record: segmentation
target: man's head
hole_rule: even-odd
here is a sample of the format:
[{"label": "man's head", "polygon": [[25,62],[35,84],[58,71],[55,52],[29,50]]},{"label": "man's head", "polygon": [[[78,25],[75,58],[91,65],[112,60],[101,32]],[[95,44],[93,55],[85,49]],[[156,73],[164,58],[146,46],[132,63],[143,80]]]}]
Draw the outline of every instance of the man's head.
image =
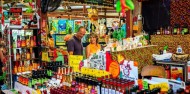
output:
[{"label": "man's head", "polygon": [[81,26],[76,34],[76,37],[81,40],[86,33],[86,29],[82,26]]}]

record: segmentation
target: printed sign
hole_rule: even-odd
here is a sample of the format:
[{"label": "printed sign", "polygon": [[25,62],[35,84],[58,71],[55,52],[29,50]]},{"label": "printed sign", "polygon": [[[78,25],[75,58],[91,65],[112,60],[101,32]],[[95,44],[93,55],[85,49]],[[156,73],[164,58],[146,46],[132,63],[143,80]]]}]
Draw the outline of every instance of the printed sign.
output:
[{"label": "printed sign", "polygon": [[10,18],[9,16],[10,22],[10,28],[22,28],[22,8],[10,8]]},{"label": "printed sign", "polygon": [[120,70],[121,70],[120,74],[120,78],[132,80],[138,80],[138,63],[137,62],[124,60],[124,62],[122,63],[120,63]]},{"label": "printed sign", "polygon": [[106,56],[105,53],[100,51],[100,52],[97,53],[91,56],[89,60],[90,66],[92,68],[103,70],[107,69],[106,68],[106,58],[105,60]]},{"label": "printed sign", "polygon": [[73,67],[73,71],[75,72],[79,72],[80,71],[79,68],[80,65],[82,60],[83,60],[83,56],[79,55],[69,55],[68,62],[69,60],[69,66]]}]

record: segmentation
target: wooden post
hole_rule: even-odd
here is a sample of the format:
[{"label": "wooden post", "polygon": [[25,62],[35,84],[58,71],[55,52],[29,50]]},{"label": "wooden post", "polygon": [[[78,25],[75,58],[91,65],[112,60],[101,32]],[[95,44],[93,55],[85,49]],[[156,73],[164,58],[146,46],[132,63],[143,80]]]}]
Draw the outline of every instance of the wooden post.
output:
[{"label": "wooden post", "polygon": [[133,35],[132,34],[131,32],[132,30],[131,31],[132,27],[131,29],[132,26],[131,21],[132,23],[131,18],[132,18],[131,15],[131,11],[129,10],[127,11],[126,12],[126,24],[127,28],[126,26],[127,32],[127,38]]}]

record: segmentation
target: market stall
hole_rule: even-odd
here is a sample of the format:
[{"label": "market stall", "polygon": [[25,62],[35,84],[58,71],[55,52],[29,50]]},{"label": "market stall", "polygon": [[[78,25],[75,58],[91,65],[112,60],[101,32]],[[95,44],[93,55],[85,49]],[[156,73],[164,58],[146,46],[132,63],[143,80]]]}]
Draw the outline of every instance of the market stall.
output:
[{"label": "market stall", "polygon": [[[185,25],[181,25],[159,27],[158,24],[156,28],[156,32],[150,30],[155,30],[154,22],[148,29],[144,25],[152,21],[147,20],[142,16],[147,13],[141,9],[148,7],[146,6],[142,6],[150,3],[153,6],[157,6],[153,4],[162,4],[160,8],[166,4],[171,2],[159,1],[135,0],[19,0],[13,1],[1,0],[0,7],[1,27],[2,38],[0,38],[0,45],[2,45],[0,55],[1,62],[3,62],[2,67],[2,76],[0,73],[0,81],[4,82],[1,87],[1,91],[7,94],[159,94],[189,94],[190,89],[189,74],[190,67],[189,58],[189,28],[188,24],[180,23]],[[174,5],[174,1],[172,1],[172,6]],[[164,6],[166,9],[168,6]]]}]

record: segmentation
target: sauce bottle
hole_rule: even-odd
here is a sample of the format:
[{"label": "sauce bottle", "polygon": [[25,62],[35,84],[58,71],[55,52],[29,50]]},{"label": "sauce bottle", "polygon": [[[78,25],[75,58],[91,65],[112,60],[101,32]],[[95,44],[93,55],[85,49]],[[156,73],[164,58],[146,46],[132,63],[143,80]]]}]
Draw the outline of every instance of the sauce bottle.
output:
[{"label": "sauce bottle", "polygon": [[18,48],[17,50],[16,57],[16,61],[19,61],[21,58],[20,53]]},{"label": "sauce bottle", "polygon": [[17,48],[20,48],[21,47],[21,43],[20,36],[17,36]]},{"label": "sauce bottle", "polygon": [[29,60],[31,59],[30,49],[29,48],[26,55],[26,59]]},{"label": "sauce bottle", "polygon": [[26,43],[25,36],[22,36],[21,45],[21,47],[26,47]]}]

